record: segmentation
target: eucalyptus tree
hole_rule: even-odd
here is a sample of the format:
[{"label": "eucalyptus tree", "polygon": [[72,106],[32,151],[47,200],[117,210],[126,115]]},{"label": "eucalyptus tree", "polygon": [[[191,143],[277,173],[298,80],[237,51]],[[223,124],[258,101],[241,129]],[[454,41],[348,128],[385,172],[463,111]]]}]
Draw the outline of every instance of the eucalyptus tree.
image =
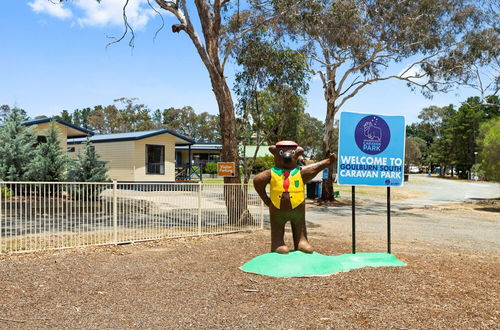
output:
[{"label": "eucalyptus tree", "polygon": [[[235,108],[230,88],[227,83],[226,70],[227,64],[232,54],[232,50],[247,33],[264,26],[281,14],[265,11],[257,11],[253,9],[254,0],[243,1],[237,0],[195,0],[191,2],[184,0],[148,0],[151,9],[161,16],[162,22],[166,21],[161,13],[169,13],[164,17],[169,20],[175,20],[171,26],[172,33],[181,33],[186,35],[191,41],[197,54],[207,70],[219,110],[222,148],[221,157],[223,161],[238,163],[238,153]],[[131,36],[129,43],[133,47],[134,31],[128,21],[127,14],[127,6],[131,0],[124,0],[123,15],[125,28],[123,35],[112,43],[121,42],[130,32]],[[238,183],[241,179],[237,176],[232,178],[224,178],[226,183]],[[59,0],[59,2],[71,2],[67,0]],[[94,0],[100,2],[106,0]],[[152,6],[154,2],[158,6]]]},{"label": "eucalyptus tree", "polygon": [[237,113],[240,119],[238,127],[239,139],[245,149],[248,144],[256,146],[253,157],[246,159],[242,162],[245,181],[247,182],[252,171],[260,146],[265,143],[269,144],[281,139],[291,139],[296,140],[298,136],[305,103],[303,96],[307,93],[309,75],[307,69],[307,63],[304,55],[282,46],[270,37],[266,29],[260,29],[248,34],[241,40],[235,50],[235,55],[239,70],[236,74],[234,90],[238,98]]},{"label": "eucalyptus tree", "polygon": [[[306,53],[309,59],[311,71],[321,79],[326,105],[325,128],[323,136],[323,151],[326,156],[333,150],[332,141],[334,118],[337,112],[366,87],[378,82],[389,80],[399,80],[429,96],[433,93],[447,91],[457,84],[478,84],[471,66],[484,66],[498,61],[498,29],[495,28],[497,13],[487,2],[469,0],[302,0],[262,0],[259,7],[281,13],[279,24],[275,26],[275,31],[283,35],[297,50]],[[331,167],[329,179],[323,185],[323,199],[333,199]],[[405,67],[398,70],[393,70],[397,63]]]}]

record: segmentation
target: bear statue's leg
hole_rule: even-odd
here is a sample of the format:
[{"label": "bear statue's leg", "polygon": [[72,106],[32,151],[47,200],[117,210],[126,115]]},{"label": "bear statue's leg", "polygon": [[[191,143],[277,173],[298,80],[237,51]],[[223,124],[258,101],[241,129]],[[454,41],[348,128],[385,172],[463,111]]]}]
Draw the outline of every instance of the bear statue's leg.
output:
[{"label": "bear statue's leg", "polygon": [[307,233],[305,219],[305,203],[300,204],[302,205],[297,206],[294,210],[296,212],[291,222],[294,245],[295,250],[299,250],[306,253],[310,253],[314,252],[314,248],[309,244],[307,237]]},{"label": "bear statue's leg", "polygon": [[286,220],[282,216],[278,210],[270,208],[270,213],[271,235],[271,252],[275,252],[283,254],[288,254],[289,250],[284,241],[284,236]]}]

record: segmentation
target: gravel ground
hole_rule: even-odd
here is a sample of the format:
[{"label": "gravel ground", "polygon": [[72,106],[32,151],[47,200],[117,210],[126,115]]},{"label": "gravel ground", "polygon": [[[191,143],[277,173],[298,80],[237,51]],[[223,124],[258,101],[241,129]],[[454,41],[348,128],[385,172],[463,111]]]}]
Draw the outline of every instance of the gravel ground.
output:
[{"label": "gravel ground", "polygon": [[[405,227],[403,223],[410,220],[414,223],[421,221],[423,215],[428,219],[448,221],[454,218],[457,224],[470,227],[471,223],[463,224],[461,219],[490,219],[478,222],[477,228],[488,222],[498,234],[498,205],[489,205],[486,210],[466,208],[460,210],[462,217],[457,217],[456,208],[422,209],[411,213],[393,231],[393,251],[408,267],[360,269],[325,277],[279,279],[244,273],[238,269],[245,261],[268,251],[269,231],[185,239],[166,240],[141,244],[56,251],[33,254],[0,256],[0,328],[261,328],[284,329],[315,328],[498,328],[500,315],[500,262],[498,256],[498,236],[489,249],[457,239],[451,243],[437,238],[446,236],[447,226],[425,226],[424,234],[412,233],[414,226]],[[347,230],[350,219],[343,216],[342,221],[329,220],[322,224],[309,224],[310,240],[320,253],[330,255],[350,252],[350,239]],[[362,251],[382,251],[385,247],[384,237],[377,228],[360,226],[358,245]],[[430,234],[439,230],[441,234]]]}]

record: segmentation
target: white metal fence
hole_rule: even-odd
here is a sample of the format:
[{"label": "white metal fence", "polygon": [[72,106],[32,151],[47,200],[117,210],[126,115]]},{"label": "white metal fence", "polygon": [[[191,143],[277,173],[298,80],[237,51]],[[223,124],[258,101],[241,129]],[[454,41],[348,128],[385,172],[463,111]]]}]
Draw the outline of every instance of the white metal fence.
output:
[{"label": "white metal fence", "polygon": [[255,230],[263,227],[264,217],[263,204],[253,187],[236,184],[170,183],[66,183],[40,182],[0,182],[0,253],[23,252],[95,245],[116,244],[164,238],[181,237]]}]

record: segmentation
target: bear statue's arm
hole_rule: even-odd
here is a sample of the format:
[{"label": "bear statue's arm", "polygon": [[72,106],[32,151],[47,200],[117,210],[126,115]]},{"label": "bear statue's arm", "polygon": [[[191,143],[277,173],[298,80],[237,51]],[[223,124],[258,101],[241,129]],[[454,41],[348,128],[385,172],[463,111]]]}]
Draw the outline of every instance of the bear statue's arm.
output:
[{"label": "bear statue's arm", "polygon": [[306,183],[312,179],[322,170],[328,167],[335,162],[336,158],[336,155],[332,153],[328,158],[318,162],[305,166],[301,168],[301,174],[303,182]]},{"label": "bear statue's arm", "polygon": [[271,200],[267,194],[266,192],[266,188],[267,184],[269,184],[271,180],[271,170],[266,170],[254,176],[253,183],[256,191],[267,206],[270,206],[271,202]]}]

